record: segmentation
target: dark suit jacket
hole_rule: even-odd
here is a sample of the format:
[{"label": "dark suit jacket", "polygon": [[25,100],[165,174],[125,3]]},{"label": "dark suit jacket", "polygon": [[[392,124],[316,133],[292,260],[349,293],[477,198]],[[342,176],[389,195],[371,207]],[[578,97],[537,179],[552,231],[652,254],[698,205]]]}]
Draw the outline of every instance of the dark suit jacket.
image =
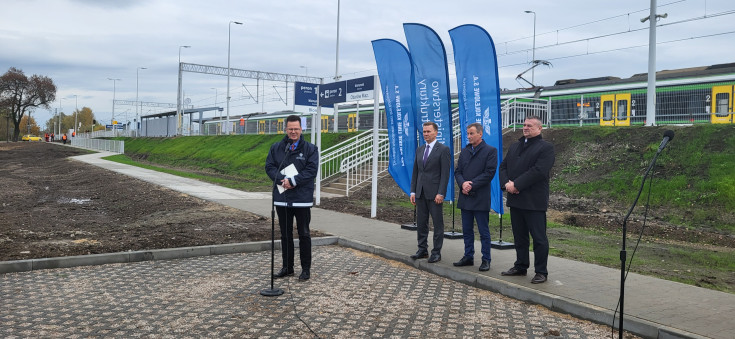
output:
[{"label": "dark suit jacket", "polygon": [[546,211],[548,207],[550,172],[555,160],[554,148],[552,144],[543,140],[540,135],[530,139],[525,143],[525,137],[521,137],[518,142],[511,145],[500,167],[499,177],[501,189],[505,190],[505,184],[512,180],[515,186],[519,190],[520,194],[507,194],[507,206],[536,211]]},{"label": "dark suit jacket", "polygon": [[[482,211],[490,211],[491,207],[491,194],[490,183],[496,172],[497,164],[497,149],[489,145],[482,141],[472,152],[472,147],[469,143],[461,152],[454,174],[456,183],[459,187],[458,208],[467,210]],[[472,188],[468,195],[462,194],[462,184],[466,181],[472,181]]]},{"label": "dark suit jacket", "polygon": [[425,166],[423,163],[423,155],[425,151],[426,144],[419,147],[416,152],[412,176],[411,191],[415,193],[417,200],[423,192],[425,198],[433,200],[438,193],[446,197],[446,192],[450,174],[451,162],[450,148],[437,141],[434,147],[435,149],[431,150]]}]

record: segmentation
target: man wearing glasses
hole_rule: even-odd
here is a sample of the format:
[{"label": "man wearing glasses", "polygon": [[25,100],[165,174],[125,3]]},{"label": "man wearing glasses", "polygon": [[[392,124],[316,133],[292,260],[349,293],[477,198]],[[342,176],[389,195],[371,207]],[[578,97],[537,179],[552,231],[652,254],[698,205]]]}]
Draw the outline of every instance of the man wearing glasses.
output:
[{"label": "man wearing glasses", "polygon": [[309,226],[311,215],[310,210],[313,205],[314,183],[318,168],[319,154],[317,147],[313,144],[305,141],[302,136],[301,118],[295,115],[291,115],[286,118],[286,136],[280,141],[272,145],[268,154],[265,167],[267,174],[275,183],[273,191],[273,199],[279,222],[281,237],[283,266],[273,277],[278,278],[294,275],[294,254],[293,223],[295,218],[299,238],[300,258],[302,270],[298,280],[304,281],[310,279],[311,257],[311,242]]}]

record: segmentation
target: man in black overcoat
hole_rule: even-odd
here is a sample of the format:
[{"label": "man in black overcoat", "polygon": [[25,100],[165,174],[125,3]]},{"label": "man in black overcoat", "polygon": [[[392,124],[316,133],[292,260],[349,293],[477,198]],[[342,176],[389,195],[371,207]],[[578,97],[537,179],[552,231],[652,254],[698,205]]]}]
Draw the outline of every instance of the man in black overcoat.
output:
[{"label": "man in black overcoat", "polygon": [[544,283],[547,279],[548,273],[547,266],[549,246],[546,230],[546,211],[548,207],[550,172],[555,160],[554,148],[552,144],[543,140],[541,135],[542,123],[540,117],[532,116],[525,119],[523,127],[523,136],[515,143],[511,145],[500,166],[499,177],[502,189],[507,192],[507,205],[510,209],[512,227],[517,258],[513,267],[501,274],[505,276],[525,276],[530,265],[529,250],[529,232],[533,240],[534,264],[535,275],[531,283]]}]

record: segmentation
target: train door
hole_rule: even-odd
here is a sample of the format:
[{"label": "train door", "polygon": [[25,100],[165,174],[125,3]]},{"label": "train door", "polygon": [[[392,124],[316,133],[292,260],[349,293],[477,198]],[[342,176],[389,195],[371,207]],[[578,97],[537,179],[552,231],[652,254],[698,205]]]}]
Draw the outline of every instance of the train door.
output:
[{"label": "train door", "polygon": [[278,119],[277,122],[277,133],[280,134],[284,134],[284,119]]},{"label": "train door", "polygon": [[353,132],[357,130],[356,125],[356,114],[352,113],[354,114],[348,114],[347,125],[347,132]]},{"label": "train door", "polygon": [[328,133],[329,131],[329,116],[322,116],[321,119],[321,132],[324,133]]},{"label": "train door", "polygon": [[258,134],[265,134],[266,124],[265,120],[259,120],[258,123]]},{"label": "train door", "polygon": [[727,85],[725,86],[713,86],[712,91],[711,121],[713,124],[730,123],[734,123],[733,114],[733,85]]},{"label": "train door", "polygon": [[631,93],[623,93],[617,94],[600,95],[600,126],[630,126],[630,119],[631,97]]}]

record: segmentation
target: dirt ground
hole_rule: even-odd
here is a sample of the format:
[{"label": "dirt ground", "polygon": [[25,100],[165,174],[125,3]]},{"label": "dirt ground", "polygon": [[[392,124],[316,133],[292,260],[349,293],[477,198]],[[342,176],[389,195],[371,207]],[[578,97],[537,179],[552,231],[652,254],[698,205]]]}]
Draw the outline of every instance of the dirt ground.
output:
[{"label": "dirt ground", "polygon": [[[0,260],[10,260],[77,255],[269,240],[271,227],[269,219],[186,195],[73,160],[67,157],[83,154],[84,150],[43,143],[0,143],[0,250]],[[619,230],[623,218],[620,207],[559,195],[551,195],[549,219],[562,223],[577,226]],[[644,234],[667,240],[735,247],[735,238],[715,232],[691,229],[650,218]],[[389,176],[381,179],[379,186],[380,205],[378,209],[378,219],[399,224],[411,222],[414,218],[410,208],[396,205],[394,201],[407,198]],[[322,208],[369,217],[370,188],[353,193],[349,198],[322,199]],[[630,233],[636,233],[641,226],[640,217],[634,213],[628,224]],[[312,230],[313,236],[324,235]]]},{"label": "dirt ground", "polygon": [[[44,143],[0,143],[0,255],[0,261],[115,252],[271,240],[271,221],[267,218],[189,196],[142,181],[73,160],[67,157],[84,154],[85,150]],[[312,237],[325,235],[312,231]]]},{"label": "dirt ground", "polygon": [[[547,214],[549,220],[566,225],[598,229],[602,228],[608,231],[619,231],[624,217],[621,213],[614,212],[612,207],[606,206],[583,199],[576,199],[553,193],[550,197],[550,208]],[[735,238],[715,232],[695,230],[661,221],[654,218],[647,221],[644,235],[667,240],[706,244],[729,247],[735,247]],[[321,200],[321,208],[368,217],[370,217],[370,191],[369,187],[351,195],[349,199],[339,198],[329,198]],[[395,205],[378,203],[377,218],[384,221],[400,224],[413,222],[413,215],[410,208]],[[379,182],[379,197],[383,198],[388,197],[395,199],[407,199],[405,195],[390,177],[384,177]],[[629,234],[638,234],[643,224],[640,216],[635,214],[630,217],[627,224]],[[458,214],[456,220],[456,227],[461,228],[461,220]],[[510,232],[510,222],[506,221],[506,231]]]}]

